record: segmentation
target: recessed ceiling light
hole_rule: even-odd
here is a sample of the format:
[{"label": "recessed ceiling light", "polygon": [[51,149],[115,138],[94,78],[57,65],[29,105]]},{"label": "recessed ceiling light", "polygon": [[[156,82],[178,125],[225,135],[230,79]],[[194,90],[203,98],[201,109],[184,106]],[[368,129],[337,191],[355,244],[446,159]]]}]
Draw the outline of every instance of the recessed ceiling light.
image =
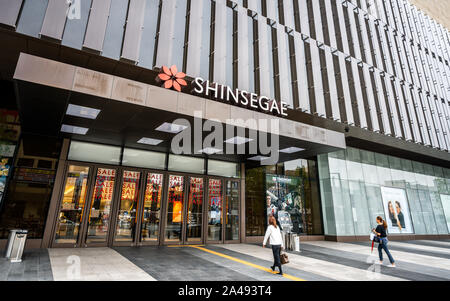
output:
[{"label": "recessed ceiling light", "polygon": [[296,147],[291,147],[287,148],[279,151],[283,153],[291,154],[303,151],[305,151],[305,149]]},{"label": "recessed ceiling light", "polygon": [[141,139],[137,142],[137,143],[149,145],[155,146],[160,144],[164,141],[162,140],[150,138],[145,138],[145,137]]},{"label": "recessed ceiling light", "polygon": [[66,112],[67,115],[85,118],[92,119],[96,119],[101,111],[101,110],[91,108],[87,107],[70,104],[69,105]]},{"label": "recessed ceiling light", "polygon": [[61,129],[61,133],[62,132],[73,134],[86,135],[89,130],[88,128],[79,127],[75,126],[67,125],[63,124]]},{"label": "recessed ceiling light", "polygon": [[246,138],[244,137],[237,136],[235,137],[234,137],[225,141],[225,143],[239,145],[245,144],[251,141],[253,141],[253,139]]},{"label": "recessed ceiling light", "polygon": [[199,153],[203,153],[209,155],[216,154],[222,152],[222,150],[221,149],[211,148],[207,148],[200,150]]},{"label": "recessed ceiling light", "polygon": [[247,160],[258,161],[263,161],[269,159],[270,159],[270,157],[260,156],[256,156],[251,158],[250,158]]},{"label": "recessed ceiling light", "polygon": [[164,123],[155,130],[159,131],[173,134],[177,134],[183,131],[188,128],[187,126],[170,123]]}]

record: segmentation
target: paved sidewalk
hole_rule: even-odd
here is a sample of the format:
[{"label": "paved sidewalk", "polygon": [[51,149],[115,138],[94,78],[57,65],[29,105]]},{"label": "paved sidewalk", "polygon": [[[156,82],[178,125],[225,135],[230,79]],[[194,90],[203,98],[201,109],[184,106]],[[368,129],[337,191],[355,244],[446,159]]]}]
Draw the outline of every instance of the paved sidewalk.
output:
[{"label": "paved sidewalk", "polygon": [[172,247],[154,247],[132,248],[127,247],[107,248],[75,249],[26,250],[23,263],[12,264],[4,259],[0,259],[0,281],[32,280],[47,281],[66,281],[71,280],[94,281],[227,281],[406,281],[450,281],[450,241],[429,241],[389,242],[391,252],[397,262],[397,268],[389,268],[387,259],[383,265],[378,264],[377,249],[371,254],[369,243],[362,242],[348,243],[338,243],[321,241],[301,243],[301,253],[289,252],[290,264],[283,266],[285,276],[275,275],[269,268],[272,264],[272,254],[271,249],[252,244],[242,244]]}]

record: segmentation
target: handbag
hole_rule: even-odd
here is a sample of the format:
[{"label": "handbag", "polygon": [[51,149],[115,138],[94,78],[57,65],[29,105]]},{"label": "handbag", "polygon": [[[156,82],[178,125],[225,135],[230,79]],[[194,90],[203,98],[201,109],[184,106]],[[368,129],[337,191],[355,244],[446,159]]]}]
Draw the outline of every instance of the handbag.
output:
[{"label": "handbag", "polygon": [[283,265],[289,263],[289,259],[287,254],[286,253],[282,253],[280,256],[281,265],[282,263]]}]

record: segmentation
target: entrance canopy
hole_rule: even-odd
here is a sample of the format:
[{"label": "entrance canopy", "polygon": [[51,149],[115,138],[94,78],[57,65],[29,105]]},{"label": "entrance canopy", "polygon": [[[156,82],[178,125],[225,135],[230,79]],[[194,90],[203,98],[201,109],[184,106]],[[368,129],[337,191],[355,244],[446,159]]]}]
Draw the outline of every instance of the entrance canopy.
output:
[{"label": "entrance canopy", "polygon": [[[171,151],[171,143],[177,129],[173,124],[178,119],[186,119],[192,126],[184,130],[191,130],[193,154],[206,155],[213,159],[219,159],[237,162],[244,162],[259,155],[266,156],[259,147],[258,154],[250,151],[249,142],[244,154],[215,154],[210,150],[196,149],[194,143],[196,133],[194,122],[212,120],[222,127],[223,141],[240,136],[238,129],[244,129],[246,138],[251,137],[250,130],[254,130],[275,135],[279,140],[280,162],[301,158],[309,158],[318,154],[335,151],[346,147],[344,134],[295,121],[277,117],[244,108],[154,86],[26,54],[21,53],[16,69],[14,77],[17,86],[18,100],[23,131],[42,135],[71,138],[82,141],[118,145],[135,148],[167,152]],[[260,120],[267,120],[269,128],[255,127],[255,120],[257,125]],[[272,119],[279,121],[279,129],[269,127]],[[212,129],[202,131],[202,139],[211,134]],[[227,125],[235,128],[234,133],[227,133]],[[217,146],[216,151],[225,149]],[[272,142],[269,135],[268,146]]]}]

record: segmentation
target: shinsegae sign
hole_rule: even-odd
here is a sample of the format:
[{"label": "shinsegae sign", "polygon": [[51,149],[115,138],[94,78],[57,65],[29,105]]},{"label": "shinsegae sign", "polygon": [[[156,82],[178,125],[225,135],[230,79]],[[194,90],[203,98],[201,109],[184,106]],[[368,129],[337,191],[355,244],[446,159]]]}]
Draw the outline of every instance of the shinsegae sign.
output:
[{"label": "shinsegae sign", "polygon": [[198,77],[193,80],[192,84],[194,88],[194,93],[203,96],[217,100],[226,102],[246,107],[252,109],[256,109],[268,113],[284,116],[288,116],[287,111],[288,104],[284,102],[278,102],[265,96],[259,96],[256,94],[244,90],[234,89],[224,85],[220,85],[217,83],[213,83]]},{"label": "shinsegae sign", "polygon": [[[228,86],[222,85],[198,77],[193,80],[192,84],[194,93],[201,96],[211,98],[216,100],[246,107],[250,109],[255,109],[267,113],[274,114],[285,117],[288,116],[287,111],[288,104],[284,102],[278,102],[265,96],[259,96],[256,94],[244,90],[234,89]],[[188,86],[185,80],[186,74],[178,71],[177,67],[174,65],[171,67],[162,66],[161,71],[157,78],[158,82],[162,82],[162,86],[167,89],[173,89],[181,93],[183,86]]]}]

